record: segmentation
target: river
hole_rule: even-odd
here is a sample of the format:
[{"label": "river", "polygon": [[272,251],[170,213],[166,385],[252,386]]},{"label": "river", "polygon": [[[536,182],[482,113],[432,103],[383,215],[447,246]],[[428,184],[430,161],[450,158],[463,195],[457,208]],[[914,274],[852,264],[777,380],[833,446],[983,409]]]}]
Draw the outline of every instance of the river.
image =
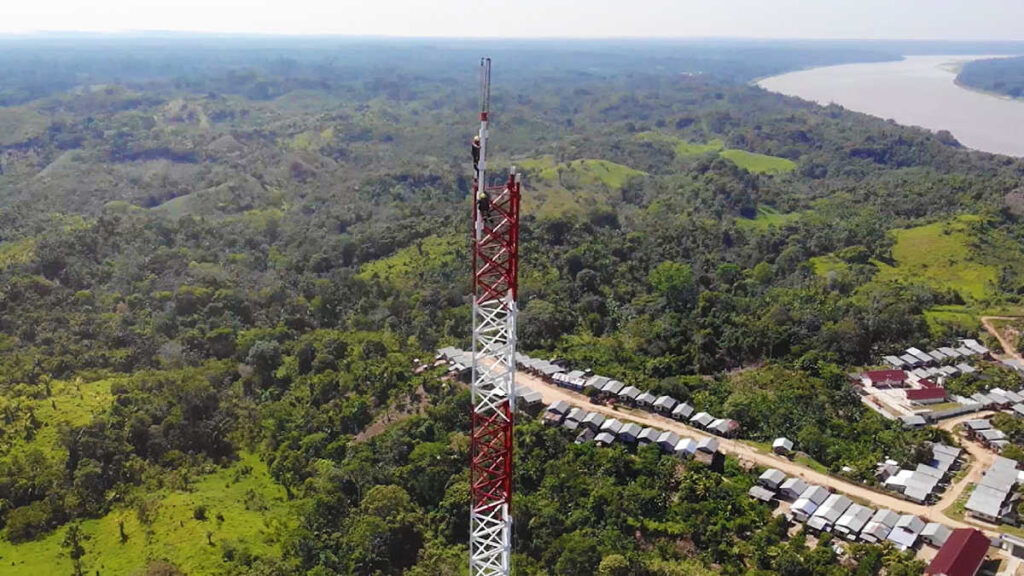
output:
[{"label": "river", "polygon": [[1024,100],[1014,100],[967,89],[955,84],[956,70],[959,64],[982,57],[976,56],[908,56],[902,61],[831,66],[793,72],[761,80],[758,85],[768,90],[802,98],[822,104],[836,103],[848,109],[896,121],[901,124],[918,126],[936,131],[949,130],[964,146],[988,152],[1024,157]]}]

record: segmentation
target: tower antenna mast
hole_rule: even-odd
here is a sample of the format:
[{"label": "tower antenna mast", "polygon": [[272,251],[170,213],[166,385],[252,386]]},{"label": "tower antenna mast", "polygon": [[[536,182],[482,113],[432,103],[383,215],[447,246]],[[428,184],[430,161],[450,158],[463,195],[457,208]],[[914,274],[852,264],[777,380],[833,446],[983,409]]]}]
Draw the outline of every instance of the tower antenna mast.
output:
[{"label": "tower antenna mast", "polygon": [[479,157],[475,164],[473,215],[473,306],[472,418],[470,477],[470,576],[506,576],[510,573],[512,476],[513,472],[513,424],[515,408],[515,371],[520,185],[521,179],[513,166],[504,184],[488,187],[486,177],[486,160],[490,99],[490,58],[482,58],[480,68],[480,108]]}]

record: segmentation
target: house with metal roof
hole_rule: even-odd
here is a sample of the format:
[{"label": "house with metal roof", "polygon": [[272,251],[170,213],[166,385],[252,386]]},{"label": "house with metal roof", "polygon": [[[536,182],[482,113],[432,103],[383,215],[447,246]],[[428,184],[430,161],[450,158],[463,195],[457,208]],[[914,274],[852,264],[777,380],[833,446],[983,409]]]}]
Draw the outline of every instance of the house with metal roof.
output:
[{"label": "house with metal roof", "polygon": [[906,399],[915,404],[924,405],[944,402],[947,397],[945,389],[940,387],[926,388],[910,389],[906,390]]},{"label": "house with metal roof", "polygon": [[927,425],[927,420],[922,416],[918,414],[909,414],[901,417],[900,419],[904,429],[910,429],[921,428]]},{"label": "house with metal roof", "polygon": [[600,428],[601,432],[606,432],[614,435],[618,435],[619,431],[623,428],[623,423],[618,420],[614,418],[608,418],[603,423]]},{"label": "house with metal roof", "polygon": [[920,535],[922,541],[934,547],[941,547],[948,538],[951,533],[951,529],[945,525],[933,522],[929,522],[925,526]]},{"label": "house with metal roof", "polygon": [[[581,426],[580,421],[572,419],[566,417],[562,422],[562,427],[568,430],[573,431],[578,430]],[[589,430],[589,428],[584,428],[585,430]]]},{"label": "house with metal roof", "polygon": [[966,346],[962,345],[956,348],[956,349],[962,356],[966,357],[970,357],[978,355],[978,352]]},{"label": "house with metal roof", "polygon": [[809,486],[804,480],[796,477],[792,477],[786,479],[779,487],[778,492],[780,496],[794,501],[800,497],[802,493],[806,491]]},{"label": "house with metal roof", "polygon": [[844,495],[835,493],[827,498],[816,510],[812,516],[807,522],[807,526],[813,530],[822,531],[829,531],[841,517],[844,512],[852,505],[852,501]]},{"label": "house with metal roof", "polygon": [[794,519],[800,522],[806,522],[823,502],[831,495],[824,487],[816,485],[810,485],[793,504],[790,509],[790,513]]},{"label": "house with metal roof", "polygon": [[930,355],[919,349],[913,347],[906,349],[906,353],[911,355],[918,359],[921,363],[926,365],[931,364],[935,360]]},{"label": "house with metal roof", "polygon": [[945,354],[938,350],[933,350],[928,352],[928,355],[932,358],[937,362],[943,362],[948,358]]},{"label": "house with metal roof", "polygon": [[731,437],[737,434],[739,428],[739,424],[737,421],[730,419],[715,419],[707,428],[707,430],[723,437]]},{"label": "house with metal roof", "polygon": [[709,454],[713,454],[717,452],[719,447],[719,441],[715,438],[710,437],[698,441],[697,446],[697,450]]},{"label": "house with metal roof", "polygon": [[979,530],[971,528],[960,528],[952,531],[926,569],[924,574],[932,576],[976,576],[985,560],[991,541]]},{"label": "house with metal roof", "polygon": [[900,517],[887,537],[887,539],[895,545],[899,550],[906,550],[913,547],[924,527],[925,523],[918,516],[907,514]]},{"label": "house with metal roof", "polygon": [[683,402],[676,405],[671,414],[671,417],[680,421],[684,421],[690,418],[694,411],[694,407],[687,403]]},{"label": "house with metal roof", "polygon": [[575,444],[581,444],[589,442],[594,440],[596,436],[593,430],[586,428],[579,433],[575,440]]},{"label": "house with metal roof", "polygon": [[758,483],[767,488],[773,490],[778,490],[783,482],[786,480],[786,475],[778,469],[769,468],[759,476]]},{"label": "house with metal roof", "polygon": [[661,435],[662,431],[651,427],[648,427],[643,429],[637,438],[639,445],[645,445],[658,442],[657,441]]},{"label": "house with metal roof", "polygon": [[542,417],[542,423],[546,426],[557,426],[561,424],[565,415],[555,412],[545,411]]},{"label": "house with metal roof", "polygon": [[664,431],[658,438],[657,443],[663,452],[670,453],[674,453],[676,445],[677,445],[680,439],[679,435],[672,431]]},{"label": "house with metal roof", "polygon": [[606,419],[606,418],[602,413],[592,412],[586,415],[581,422],[581,424],[595,431],[599,431]]},{"label": "house with metal roof", "polygon": [[697,442],[690,438],[682,438],[677,444],[674,451],[676,456],[682,457],[693,456],[697,449]]},{"label": "house with metal roof", "polygon": [[922,366],[922,361],[918,358],[910,354],[905,354],[900,357],[900,359],[903,363],[904,367],[915,368]]},{"label": "house with metal roof", "polygon": [[617,438],[614,435],[608,432],[599,432],[595,438],[595,443],[600,446],[607,446],[613,444]]},{"label": "house with metal roof", "polygon": [[690,424],[701,428],[705,428],[709,425],[716,419],[712,416],[706,412],[699,412],[690,418]]},{"label": "house with metal roof", "polygon": [[618,395],[621,390],[625,387],[624,383],[616,380],[610,380],[601,390],[602,392],[607,394]]},{"label": "house with metal roof", "polygon": [[639,395],[642,393],[639,389],[633,386],[626,386],[619,391],[618,394],[619,399],[625,401],[629,403],[634,403]]},{"label": "house with metal roof", "polygon": [[906,366],[906,362],[896,356],[891,355],[883,356],[883,361],[891,367],[895,369],[901,369]]},{"label": "house with metal roof", "polygon": [[997,391],[1001,393],[1012,404],[1024,402],[1024,397],[1019,393],[1015,391],[1009,390],[993,389],[993,391]]},{"label": "house with metal roof", "polygon": [[878,509],[874,514],[862,530],[860,534],[860,540],[871,543],[877,543],[885,540],[892,529],[899,520],[900,515],[888,509]]},{"label": "house with metal roof", "polygon": [[963,355],[953,348],[948,346],[946,347],[941,347],[937,349],[949,358],[953,359],[962,357]]},{"label": "house with metal roof", "polygon": [[572,407],[566,417],[566,419],[570,420],[574,420],[578,422],[582,422],[585,417],[587,416],[588,412],[578,407]]},{"label": "house with metal roof", "polygon": [[564,399],[559,401],[555,402],[548,406],[547,411],[556,413],[564,415],[570,410],[570,405]]},{"label": "house with metal roof", "polygon": [[903,387],[908,375],[902,370],[878,370],[874,371],[866,371],[862,379],[863,384],[878,388]]},{"label": "house with metal roof", "polygon": [[748,492],[749,496],[763,502],[770,502],[775,496],[774,492],[759,485],[754,485]]},{"label": "house with metal roof", "polygon": [[628,444],[634,444],[638,441],[639,437],[642,432],[642,427],[634,423],[624,423],[618,432],[618,436],[621,441]]},{"label": "house with metal roof", "polygon": [[774,453],[782,455],[787,455],[792,452],[794,446],[794,442],[785,437],[778,437],[773,442],[772,447]]},{"label": "house with metal roof", "polygon": [[654,395],[648,392],[643,392],[636,397],[635,401],[638,406],[645,407],[650,407],[655,402],[656,398]]},{"label": "house with metal roof", "polygon": [[965,339],[961,341],[963,345],[981,355],[985,355],[990,353],[989,349],[973,339]]},{"label": "house with metal roof", "polygon": [[838,520],[835,524],[834,532],[850,541],[856,540],[857,536],[871,518],[875,511],[859,504],[853,503],[847,509]]},{"label": "house with metal roof", "polygon": [[678,403],[678,401],[671,397],[666,395],[658,396],[652,405],[655,411],[664,414],[671,414],[672,411]]},{"label": "house with metal roof", "polygon": [[974,373],[978,370],[966,363],[959,363],[955,365],[961,374],[969,374]]},{"label": "house with metal roof", "polygon": [[1009,493],[1003,490],[979,484],[975,488],[964,506],[968,513],[982,520],[998,524],[1010,511],[1010,507],[1006,505]]},{"label": "house with metal roof", "polygon": [[598,375],[594,375],[585,380],[584,389],[587,390],[601,391],[610,380],[608,377]]}]

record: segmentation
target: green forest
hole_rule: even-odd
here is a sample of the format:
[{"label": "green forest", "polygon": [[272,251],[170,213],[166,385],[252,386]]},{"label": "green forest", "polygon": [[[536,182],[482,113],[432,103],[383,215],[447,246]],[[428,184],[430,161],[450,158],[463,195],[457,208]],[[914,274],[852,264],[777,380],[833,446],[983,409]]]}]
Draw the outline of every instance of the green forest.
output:
[{"label": "green forest", "polygon": [[957,77],[958,83],[973,88],[1017,98],[1024,97],[1024,57],[1013,57],[1009,58],[1003,58],[979,60],[965,63]]},{"label": "green forest", "polygon": [[[444,369],[415,370],[441,346],[469,344],[471,138],[477,129],[477,46],[468,41],[233,40],[92,40],[88,50],[68,53],[69,40],[0,42],[0,441],[0,575],[459,575],[467,573],[469,390],[441,378]],[[902,348],[945,345],[952,337],[978,337],[978,315],[1024,309],[1024,161],[964,149],[948,132],[934,133],[766,92],[748,82],[758,77],[815,64],[892,59],[889,49],[797,45],[510,42],[496,45],[489,163],[501,179],[505,165],[523,170],[519,349],[537,357],[556,357],[740,421],[746,440],[762,443],[786,434],[821,468],[869,482],[878,459],[921,460],[924,441],[948,439],[938,430],[907,431],[865,407],[849,386],[846,373]],[[759,474],[729,457],[721,470],[663,455],[659,451],[575,445],[568,433],[525,418],[517,422],[513,560],[516,575],[919,575],[925,565],[890,546],[854,545],[841,557],[825,537],[812,541],[746,495]]]}]

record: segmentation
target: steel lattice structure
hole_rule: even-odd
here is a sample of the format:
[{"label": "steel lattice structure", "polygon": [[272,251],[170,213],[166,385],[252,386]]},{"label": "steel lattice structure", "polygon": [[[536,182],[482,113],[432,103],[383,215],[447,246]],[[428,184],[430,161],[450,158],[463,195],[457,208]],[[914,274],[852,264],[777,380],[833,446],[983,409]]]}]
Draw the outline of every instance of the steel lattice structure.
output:
[{"label": "steel lattice structure", "polygon": [[[513,168],[504,185],[488,187],[486,183],[486,148],[489,106],[490,58],[481,60],[480,154],[474,186],[473,301],[472,425],[470,474],[471,496],[470,541],[470,576],[507,576],[510,570],[511,526],[510,506],[511,498],[514,405],[520,186],[520,178]],[[486,207],[481,209],[480,194],[486,194]]]}]

